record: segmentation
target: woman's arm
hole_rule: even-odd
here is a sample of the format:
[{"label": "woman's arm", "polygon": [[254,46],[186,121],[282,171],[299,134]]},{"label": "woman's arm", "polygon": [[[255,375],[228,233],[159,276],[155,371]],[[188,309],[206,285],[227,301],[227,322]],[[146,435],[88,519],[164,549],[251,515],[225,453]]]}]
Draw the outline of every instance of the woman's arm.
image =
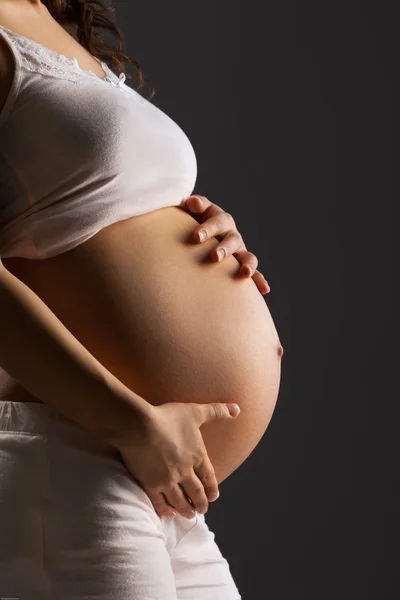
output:
[{"label": "woman's arm", "polygon": [[124,385],[95,358],[70,332],[40,298],[27,286],[8,271],[0,260],[0,366],[26,389],[32,394],[49,406],[101,438],[106,442],[112,443],[123,435],[131,436],[138,417],[145,415],[150,406],[147,402]]},{"label": "woman's arm", "polygon": [[[171,506],[185,516],[191,507],[183,494],[182,488],[195,509],[203,512],[207,511],[208,502],[217,499],[218,484],[199,429],[205,423],[232,420],[238,415],[238,408],[225,403],[215,403],[206,406],[193,404],[187,405],[170,403],[160,407],[154,407],[127,387],[98,361],[71,333],[41,299],[26,285],[4,268],[0,259],[0,366],[26,389],[47,405],[119,450],[126,467],[145,489],[158,513],[171,515]],[[170,498],[170,505],[166,504],[165,497]]]}]

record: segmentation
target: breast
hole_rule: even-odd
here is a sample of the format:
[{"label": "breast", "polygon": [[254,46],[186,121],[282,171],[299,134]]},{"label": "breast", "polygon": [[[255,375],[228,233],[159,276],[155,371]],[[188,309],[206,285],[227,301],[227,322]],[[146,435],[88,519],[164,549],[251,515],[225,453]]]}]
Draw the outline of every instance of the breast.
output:
[{"label": "breast", "polygon": [[0,256],[5,257],[21,257],[33,260],[47,259],[66,252],[83,243],[111,224],[169,206],[177,206],[191,194],[197,177],[197,163],[193,146],[181,127],[159,108],[127,85],[116,86],[68,67],[63,76],[43,77],[43,73],[37,72],[34,64],[27,77],[22,78],[17,100],[1,129],[0,144]]},{"label": "breast", "polygon": [[269,423],[278,397],[282,349],[277,332],[265,300],[252,280],[238,276],[239,262],[232,256],[220,263],[211,262],[209,252],[218,242],[214,237],[202,244],[195,243],[191,237],[198,223],[184,210],[177,207],[167,207],[114,224],[72,250],[46,260],[5,259],[4,265],[36,292],[68,328],[102,364],[132,390],[154,405],[169,402],[238,402],[242,411],[236,421],[202,425],[202,433],[219,482],[223,480],[243,462],[259,442]]}]

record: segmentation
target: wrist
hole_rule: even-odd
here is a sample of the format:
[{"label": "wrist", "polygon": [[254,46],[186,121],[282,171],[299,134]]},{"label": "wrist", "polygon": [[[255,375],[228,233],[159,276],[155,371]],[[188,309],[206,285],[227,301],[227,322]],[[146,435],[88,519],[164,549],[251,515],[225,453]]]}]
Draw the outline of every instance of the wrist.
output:
[{"label": "wrist", "polygon": [[150,426],[153,418],[154,407],[140,396],[136,394],[116,379],[115,382],[107,382],[106,393],[111,411],[110,418],[103,420],[104,425],[100,434],[104,441],[110,445],[115,447],[119,450],[133,445],[143,438]]}]

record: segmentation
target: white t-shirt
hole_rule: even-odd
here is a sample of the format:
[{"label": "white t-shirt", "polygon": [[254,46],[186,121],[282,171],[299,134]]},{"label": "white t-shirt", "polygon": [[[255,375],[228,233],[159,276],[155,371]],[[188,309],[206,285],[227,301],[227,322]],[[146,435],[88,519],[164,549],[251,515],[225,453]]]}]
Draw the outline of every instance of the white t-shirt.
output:
[{"label": "white t-shirt", "polygon": [[162,111],[124,83],[125,75],[116,76],[106,63],[99,61],[107,75],[103,80],[90,71],[82,70],[74,58],[64,56],[0,25],[0,35],[10,47],[15,60],[13,81],[5,104],[0,113],[0,257],[49,258],[78,246],[103,228],[122,220],[167,206],[180,206],[193,191],[197,176],[197,163],[193,147],[182,129]]}]

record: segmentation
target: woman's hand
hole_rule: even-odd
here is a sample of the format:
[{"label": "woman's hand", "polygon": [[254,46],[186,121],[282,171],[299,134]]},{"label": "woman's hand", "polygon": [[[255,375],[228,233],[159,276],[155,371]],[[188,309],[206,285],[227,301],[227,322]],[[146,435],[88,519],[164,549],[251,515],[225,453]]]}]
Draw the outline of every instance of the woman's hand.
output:
[{"label": "woman's hand", "polygon": [[[181,206],[189,211],[202,224],[194,230],[194,238],[197,242],[201,242],[213,236],[223,243],[216,246],[212,251],[215,260],[219,261],[229,255],[233,255],[241,264],[240,273],[247,277],[252,277],[262,295],[270,292],[270,287],[261,272],[257,270],[258,260],[254,254],[248,251],[244,243],[241,235],[238,231],[234,220],[232,216],[217,205],[210,202],[205,196],[193,195],[182,202]],[[220,259],[218,255],[218,250],[224,250],[224,255]],[[204,230],[206,235],[203,239],[199,234]]]},{"label": "woman's hand", "polygon": [[148,495],[157,513],[171,518],[175,516],[174,509],[187,518],[194,518],[194,510],[203,514],[208,510],[208,502],[218,499],[218,485],[213,467],[208,455],[199,427],[204,423],[214,421],[223,421],[236,418],[240,412],[240,408],[234,403],[214,403],[200,404],[175,402],[155,406],[151,405],[145,416],[136,427],[131,439],[116,445],[127,469]]}]

